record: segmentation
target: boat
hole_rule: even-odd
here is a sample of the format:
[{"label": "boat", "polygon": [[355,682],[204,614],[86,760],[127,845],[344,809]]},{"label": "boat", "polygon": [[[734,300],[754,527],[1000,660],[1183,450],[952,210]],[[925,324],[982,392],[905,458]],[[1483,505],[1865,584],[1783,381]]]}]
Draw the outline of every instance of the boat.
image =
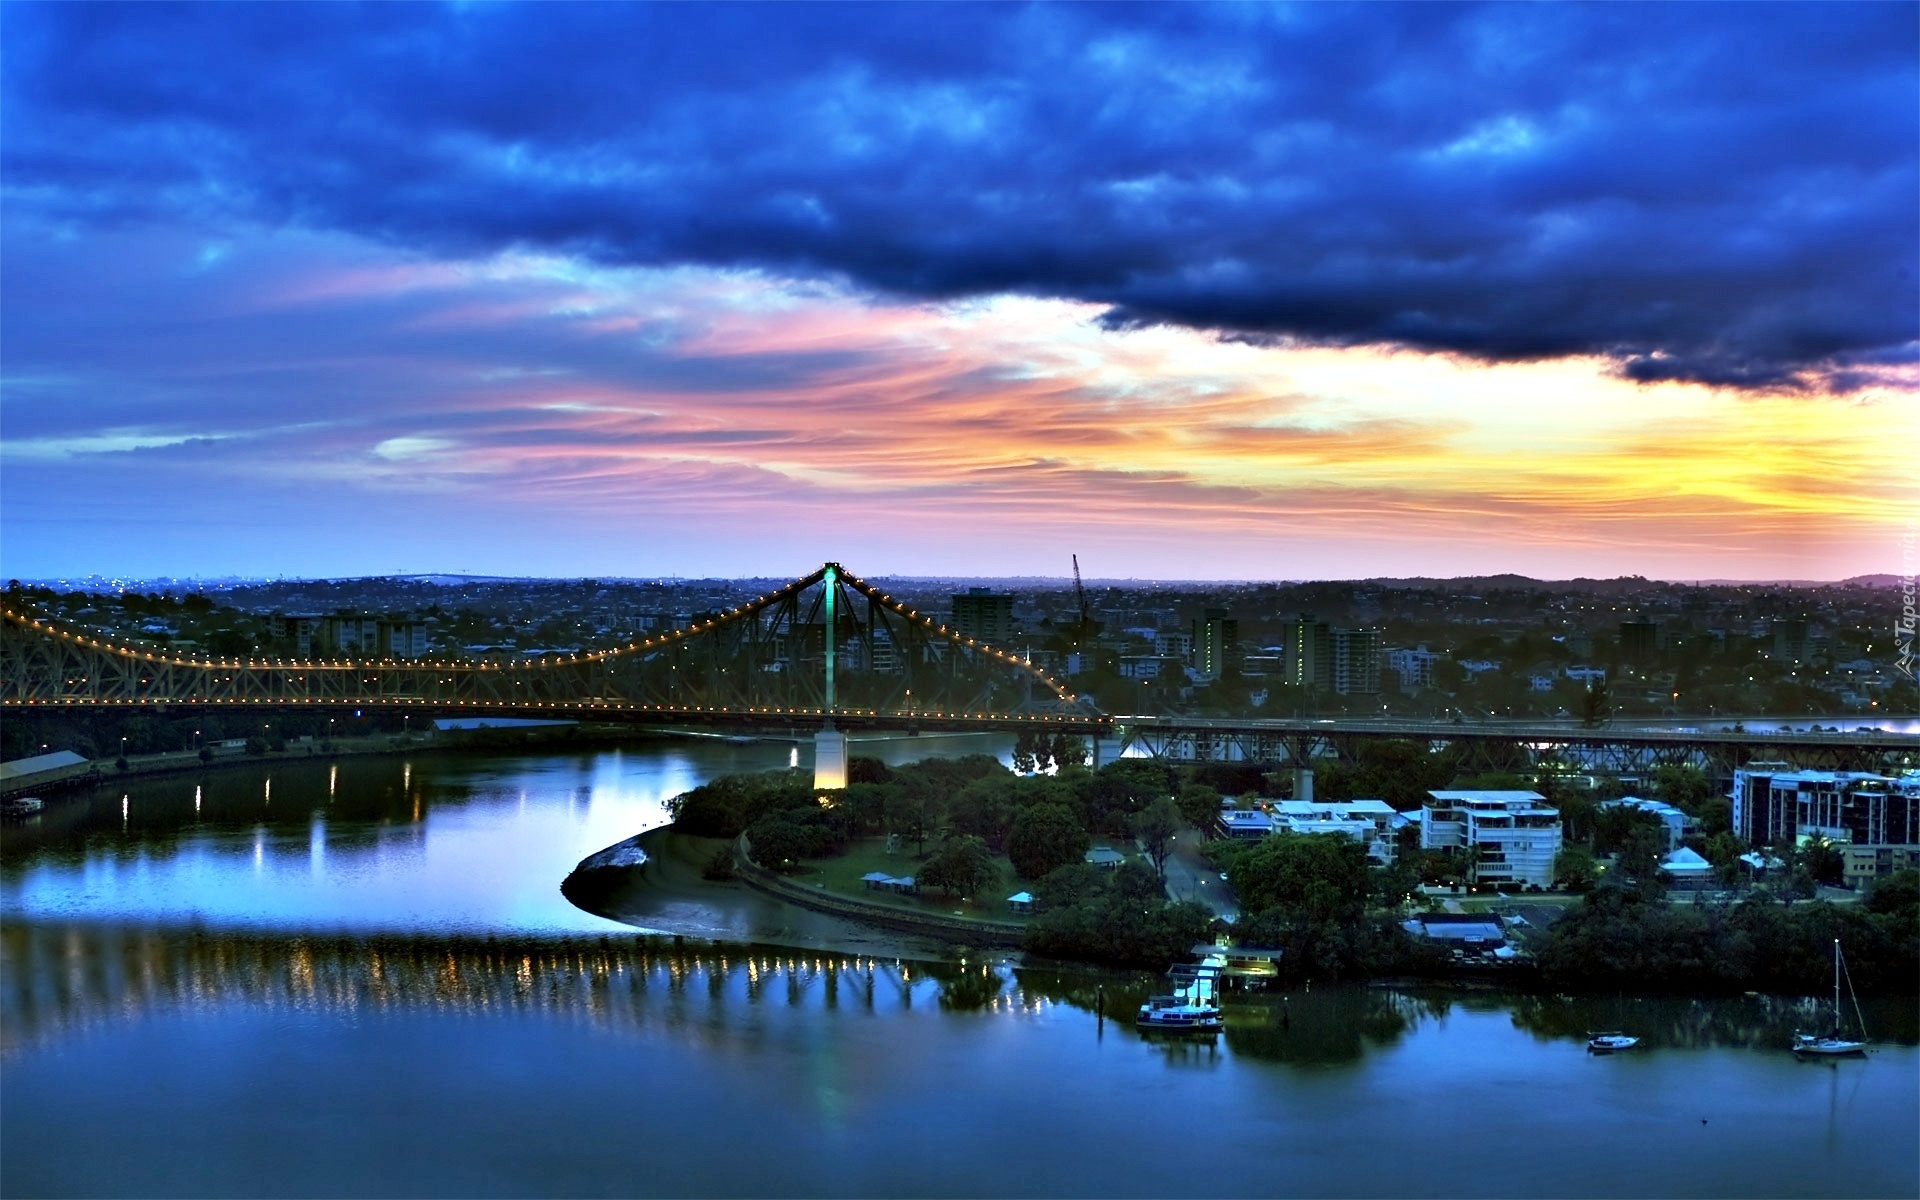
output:
[{"label": "boat", "polygon": [[0,802],[0,816],[10,819],[21,819],[41,813],[45,804],[39,797],[25,796],[9,798]]},{"label": "boat", "polygon": [[1209,960],[1197,966],[1176,966],[1169,973],[1174,985],[1172,994],[1152,996],[1139,1008],[1135,1024],[1141,1031],[1210,1033],[1219,1031],[1224,1023],[1217,995],[1217,981],[1222,965]]},{"label": "boat", "polygon": [[1604,1055],[1633,1048],[1639,1044],[1640,1038],[1615,1031],[1589,1033],[1587,1048],[1590,1054]]},{"label": "boat", "polygon": [[1844,967],[1839,938],[1833,941],[1834,969],[1832,1012],[1832,1024],[1829,1032],[1822,1034],[1795,1032],[1791,1050],[1799,1058],[1830,1058],[1865,1055],[1867,1044],[1865,1038],[1864,1021],[1859,1012],[1857,996],[1853,996],[1850,973],[1847,978],[1848,993],[1853,1000],[1857,1021],[1861,1028],[1862,1039],[1856,1040],[1843,1036],[1843,1019],[1840,999],[1841,981]]}]

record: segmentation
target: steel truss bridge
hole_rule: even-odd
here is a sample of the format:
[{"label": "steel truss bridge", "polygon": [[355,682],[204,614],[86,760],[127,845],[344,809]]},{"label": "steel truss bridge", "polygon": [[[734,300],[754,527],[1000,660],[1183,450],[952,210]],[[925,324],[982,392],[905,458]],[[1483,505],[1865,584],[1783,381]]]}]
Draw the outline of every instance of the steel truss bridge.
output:
[{"label": "steel truss bridge", "polygon": [[1829,733],[1612,726],[1588,729],[1563,722],[1441,722],[1369,719],[1277,720],[1107,715],[1014,653],[977,642],[900,602],[832,562],[800,580],[681,629],[600,650],[528,659],[300,659],[195,657],[155,646],[117,641],[7,608],[0,623],[0,712],[376,711],[542,718],[791,733],[831,725],[844,730],[987,732],[1035,730],[1092,736],[1096,748],[1184,761],[1231,761],[1310,770],[1315,760],[1355,760],[1367,739],[1408,738],[1436,749],[1457,746],[1467,767],[1643,775],[1662,763],[1691,762],[1722,778],[1747,761],[1781,761],[1810,769],[1889,770],[1920,768],[1920,736],[1875,730]]},{"label": "steel truss bridge", "polygon": [[829,562],[803,579],[683,628],[607,649],[526,659],[394,658],[293,659],[199,657],[107,638],[6,608],[0,634],[0,712],[364,710],[789,730],[831,723],[840,729],[1045,730],[1101,736],[1110,733],[1111,721],[1024,658],[961,635]]},{"label": "steel truss bridge", "polygon": [[1433,749],[1459,748],[1463,765],[1480,769],[1644,777],[1659,765],[1684,763],[1702,767],[1714,778],[1729,778],[1734,768],[1754,761],[1784,762],[1803,769],[1877,771],[1920,769],[1920,736],[1879,730],[1840,732],[1797,732],[1620,724],[1590,728],[1564,722],[1490,721],[1467,723],[1373,719],[1315,720],[1257,720],[1122,716],[1114,719],[1123,750],[1176,761],[1226,761],[1310,769],[1316,760],[1358,761],[1361,743],[1371,738],[1409,739]]}]

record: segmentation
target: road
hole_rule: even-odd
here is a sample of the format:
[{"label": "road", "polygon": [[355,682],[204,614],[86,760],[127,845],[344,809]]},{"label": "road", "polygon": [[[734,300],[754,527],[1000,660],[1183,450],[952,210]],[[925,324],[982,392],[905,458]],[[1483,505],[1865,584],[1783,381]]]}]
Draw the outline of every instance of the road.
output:
[{"label": "road", "polygon": [[1239,911],[1225,880],[1201,852],[1206,840],[1198,830],[1184,829],[1174,836],[1172,850],[1167,860],[1165,873],[1167,894],[1174,900],[1193,900],[1206,906],[1218,917],[1230,921],[1237,919]]}]

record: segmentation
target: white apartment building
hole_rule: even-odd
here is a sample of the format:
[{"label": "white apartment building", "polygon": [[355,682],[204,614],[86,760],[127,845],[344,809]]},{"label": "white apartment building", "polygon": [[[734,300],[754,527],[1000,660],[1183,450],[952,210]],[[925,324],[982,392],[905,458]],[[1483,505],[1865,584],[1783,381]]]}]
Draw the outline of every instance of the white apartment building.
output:
[{"label": "white apartment building", "polygon": [[1554,860],[1563,845],[1560,815],[1538,792],[1511,790],[1434,791],[1428,793],[1431,799],[1420,811],[1422,849],[1473,849],[1478,851],[1471,873],[1472,882],[1495,884],[1507,882],[1547,887],[1552,884]]},{"label": "white apartment building", "polygon": [[1187,631],[1156,631],[1151,634],[1155,655],[1164,658],[1175,658],[1185,660],[1191,657],[1193,646],[1193,637]]},{"label": "white apartment building", "polygon": [[1411,693],[1433,687],[1433,666],[1444,656],[1428,649],[1424,643],[1414,649],[1397,648],[1384,651],[1384,660],[1387,666],[1397,674],[1402,690]]},{"label": "white apartment building", "polygon": [[1397,828],[1409,822],[1382,799],[1357,799],[1345,801],[1281,800],[1268,803],[1275,831],[1301,833],[1336,833],[1361,841],[1375,864],[1384,865],[1395,861]]},{"label": "white apartment building", "polygon": [[1620,807],[1632,808],[1649,813],[1662,822],[1664,840],[1663,852],[1672,852],[1680,848],[1684,837],[1691,827],[1691,820],[1684,812],[1661,801],[1627,795],[1618,799],[1601,802],[1597,807],[1604,809]]}]

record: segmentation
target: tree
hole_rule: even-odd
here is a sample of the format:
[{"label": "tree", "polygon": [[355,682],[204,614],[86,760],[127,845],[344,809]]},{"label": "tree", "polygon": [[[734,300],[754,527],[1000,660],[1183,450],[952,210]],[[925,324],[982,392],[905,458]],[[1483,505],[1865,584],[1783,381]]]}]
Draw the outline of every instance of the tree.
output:
[{"label": "tree", "polygon": [[1452,755],[1432,752],[1425,744],[1401,739],[1369,739],[1358,748],[1357,761],[1349,767],[1330,763],[1316,768],[1316,795],[1329,800],[1379,798],[1401,811],[1416,810],[1427,800],[1427,791],[1444,787],[1456,772]]},{"label": "tree", "polygon": [[748,831],[750,850],[753,859],[762,866],[775,871],[789,869],[805,855],[804,835],[801,829],[782,814],[775,813],[763,818]]},{"label": "tree", "polygon": [[1652,790],[1657,798],[1691,815],[1699,815],[1702,806],[1713,794],[1713,787],[1703,771],[1690,764],[1672,763],[1656,766],[1651,776]]},{"label": "tree", "polygon": [[1816,836],[1809,839],[1801,849],[1801,863],[1816,884],[1839,885],[1844,877],[1844,859],[1840,851],[1825,837]]},{"label": "tree", "polygon": [[1275,907],[1285,909],[1289,915],[1313,922],[1356,920],[1362,915],[1370,884],[1366,849],[1359,841],[1337,834],[1281,834],[1266,837],[1245,853],[1236,856],[1228,871],[1230,886],[1245,911],[1257,913]]},{"label": "tree", "polygon": [[1592,820],[1592,840],[1595,851],[1602,854],[1613,853],[1625,847],[1632,836],[1638,832],[1649,833],[1658,847],[1664,847],[1665,827],[1657,815],[1638,808],[1623,806],[1599,808]]},{"label": "tree", "polygon": [[916,881],[923,886],[969,898],[993,881],[996,874],[989,849],[982,838],[970,834],[947,837],[936,852],[918,871]]},{"label": "tree", "polygon": [[901,791],[896,785],[870,782],[850,782],[843,794],[842,802],[856,830],[864,833],[883,829],[890,797]]},{"label": "tree", "polygon": [[1592,679],[1581,697],[1577,714],[1583,726],[1591,728],[1606,724],[1612,716],[1612,704],[1608,685],[1604,677]]},{"label": "tree", "polygon": [[914,790],[901,790],[887,795],[886,818],[892,832],[915,843],[915,854],[923,853],[923,847],[933,821],[933,808],[928,799]]},{"label": "tree", "polygon": [[1735,885],[1747,877],[1747,867],[1740,859],[1749,849],[1744,841],[1729,831],[1721,831],[1713,834],[1706,839],[1701,852],[1713,866],[1716,880],[1724,885]]},{"label": "tree", "polygon": [[1708,837],[1732,833],[1732,805],[1729,797],[1709,796],[1701,801],[1695,814],[1697,827],[1702,835]]},{"label": "tree", "polygon": [[1051,741],[1048,752],[1050,760],[1059,768],[1085,765],[1088,756],[1084,740],[1080,737],[1064,734],[1055,734]]},{"label": "tree", "polygon": [[1013,818],[1015,781],[1013,777],[1002,775],[978,779],[968,784],[953,796],[948,806],[948,821],[951,832],[981,837],[990,848],[1003,847]]},{"label": "tree", "polygon": [[1181,823],[1180,811],[1171,800],[1163,797],[1153,801],[1132,819],[1134,832],[1163,882],[1165,877],[1165,862],[1171,852],[1174,836]]},{"label": "tree", "polygon": [[1007,837],[1007,854],[1022,879],[1039,879],[1055,869],[1082,859],[1090,843],[1088,835],[1072,811],[1057,804],[1043,803],[1032,806],[1015,819]]},{"label": "tree", "polygon": [[1920,905],[1920,871],[1906,870],[1877,879],[1871,886],[1865,900],[1865,906],[1870,912],[1890,914],[1901,913]]},{"label": "tree", "polygon": [[1165,762],[1149,758],[1119,758],[1099,769],[1092,778],[1093,792],[1102,805],[1131,815],[1139,812],[1154,800],[1172,795],[1174,790],[1174,772]]},{"label": "tree", "polygon": [[1012,757],[1014,771],[1021,774],[1029,774],[1044,769],[1040,761],[1041,750],[1037,747],[1042,738],[1031,730],[1022,730],[1016,739]]},{"label": "tree", "polygon": [[1182,816],[1191,824],[1203,830],[1209,829],[1218,817],[1221,810],[1222,797],[1219,791],[1203,783],[1188,783],[1180,789],[1176,802]]},{"label": "tree", "polygon": [[1585,892],[1591,889],[1598,880],[1597,863],[1591,851],[1580,845],[1567,845],[1556,855],[1553,866],[1553,877],[1558,887],[1570,892]]},{"label": "tree", "polygon": [[1621,845],[1618,857],[1618,867],[1645,892],[1657,891],[1662,885],[1661,859],[1665,842],[1664,833],[1656,822],[1635,822]]},{"label": "tree", "polygon": [[1553,801],[1561,816],[1565,838],[1569,841],[1591,841],[1594,833],[1595,823],[1600,810],[1590,797],[1566,788]]}]

